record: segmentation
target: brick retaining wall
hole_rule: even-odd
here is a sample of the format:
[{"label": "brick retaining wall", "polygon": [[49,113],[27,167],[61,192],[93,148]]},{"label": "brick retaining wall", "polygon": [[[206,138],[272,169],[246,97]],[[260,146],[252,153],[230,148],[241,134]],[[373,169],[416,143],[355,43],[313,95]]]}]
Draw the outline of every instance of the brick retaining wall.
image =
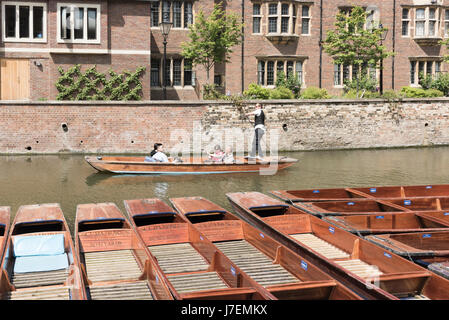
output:
[{"label": "brick retaining wall", "polygon": [[[252,139],[251,126],[239,109],[231,103],[203,101],[198,102],[160,101],[116,102],[66,102],[47,101],[43,102],[0,102],[0,153],[6,154],[21,153],[55,153],[62,152],[85,153],[145,153],[150,151],[154,142],[163,142],[169,150],[190,148],[192,142],[194,151],[211,149],[215,143],[226,144],[232,132],[237,138],[237,145],[246,144]],[[449,145],[449,98],[436,98],[427,100],[407,99],[401,102],[392,103],[381,100],[365,100],[361,101],[339,100],[264,101],[268,129],[265,141],[269,147],[278,141],[278,150],[283,151],[418,146]],[[243,111],[251,111],[255,101],[244,103]]]}]

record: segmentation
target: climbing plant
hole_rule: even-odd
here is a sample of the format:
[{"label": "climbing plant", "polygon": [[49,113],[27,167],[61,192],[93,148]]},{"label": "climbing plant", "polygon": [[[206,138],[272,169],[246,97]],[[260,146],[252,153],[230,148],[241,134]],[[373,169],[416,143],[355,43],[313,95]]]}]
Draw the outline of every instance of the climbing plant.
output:
[{"label": "climbing plant", "polygon": [[61,75],[55,85],[58,91],[57,100],[140,100],[142,95],[142,86],[140,78],[147,68],[139,66],[134,72],[124,71],[120,74],[112,70],[107,71],[108,76],[104,73],[98,72],[95,66],[89,68],[83,73],[79,64],[70,67],[66,72],[60,66],[58,70]]}]

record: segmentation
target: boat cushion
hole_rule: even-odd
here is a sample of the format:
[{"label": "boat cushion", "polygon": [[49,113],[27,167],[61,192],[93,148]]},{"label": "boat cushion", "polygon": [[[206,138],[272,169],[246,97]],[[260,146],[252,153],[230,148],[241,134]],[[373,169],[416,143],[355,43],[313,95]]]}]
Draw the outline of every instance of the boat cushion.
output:
[{"label": "boat cushion", "polygon": [[67,253],[55,255],[44,255],[28,256],[16,257],[14,267],[14,273],[40,272],[47,271],[52,271],[57,270],[64,269],[68,268],[68,262]]},{"label": "boat cushion", "polygon": [[64,234],[54,234],[52,235],[45,235],[23,236],[15,236],[13,241],[14,253],[14,257],[34,256],[47,255],[59,255],[65,253],[64,246]]}]

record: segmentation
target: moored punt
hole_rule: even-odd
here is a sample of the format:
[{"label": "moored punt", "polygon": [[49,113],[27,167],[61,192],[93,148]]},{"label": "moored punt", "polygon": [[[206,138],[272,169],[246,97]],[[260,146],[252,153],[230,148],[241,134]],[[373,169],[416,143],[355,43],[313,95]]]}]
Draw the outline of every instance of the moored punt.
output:
[{"label": "moored punt", "polygon": [[335,201],[321,202],[299,203],[295,203],[293,206],[307,213],[320,217],[332,215],[350,215],[373,214],[386,214],[412,211],[412,207],[404,205],[404,201],[407,204],[411,204],[411,200],[402,200],[395,202],[384,200],[353,200],[349,201]]},{"label": "moored punt", "polygon": [[389,186],[371,187],[349,188],[335,188],[292,190],[281,190],[271,191],[272,194],[288,202],[307,202],[330,201],[349,201],[355,198],[396,199],[414,198],[421,197],[427,198],[434,197],[449,197],[449,185],[416,185],[414,186]]},{"label": "moored punt", "polygon": [[449,278],[449,230],[445,231],[439,231],[391,234],[383,234],[366,236],[366,239],[394,253],[410,259],[447,278]]},{"label": "moored punt", "polygon": [[303,299],[310,300],[314,299],[345,300],[356,300],[361,298],[320,270],[307,260],[299,256],[267,235],[256,229],[221,207],[202,197],[190,197],[186,198],[174,198],[170,200],[178,212],[218,248],[255,282],[254,286],[261,286],[279,299],[290,299],[294,300]]},{"label": "moored punt", "polygon": [[227,196],[232,205],[240,216],[295,252],[307,259],[337,280],[367,299],[392,299],[396,298],[407,299],[421,298],[436,299],[449,299],[449,281],[393,253],[309,214],[305,214],[296,208],[257,192],[228,193]]},{"label": "moored punt", "polygon": [[156,262],[161,269],[171,291],[176,299],[224,299],[245,300],[276,299],[273,295],[252,285],[252,281],[244,274],[206,238],[190,224],[180,216],[168,205],[159,199],[139,199],[137,200],[125,200],[124,203],[132,224],[139,234]]},{"label": "moored punt", "polygon": [[98,204],[81,204],[77,206],[75,226],[76,253],[79,258],[88,299],[97,300],[173,300],[168,288],[162,279],[160,272],[153,262],[140,239],[120,210],[114,203],[100,203]]},{"label": "moored punt", "polygon": [[85,299],[78,259],[76,256],[70,232],[59,204],[23,205],[18,210],[10,229],[4,256],[2,260],[1,293],[3,299],[20,300],[76,300]]},{"label": "moored punt", "polygon": [[105,172],[121,174],[166,174],[170,175],[175,174],[218,174],[244,172],[256,172],[265,171],[274,173],[278,170],[284,169],[299,161],[296,159],[285,157],[266,157],[263,161],[259,160],[249,160],[245,158],[237,158],[235,163],[226,164],[224,163],[205,162],[200,158],[192,158],[183,162],[171,162],[167,163],[155,162],[144,162],[145,157],[98,157],[86,156],[85,159],[92,167],[101,172]]},{"label": "moored punt", "polygon": [[323,217],[323,220],[349,232],[360,235],[364,235],[386,233],[423,232],[442,231],[449,231],[449,215],[444,217],[443,212],[439,211],[440,212],[407,212],[383,214],[373,214],[337,216],[331,216]]}]

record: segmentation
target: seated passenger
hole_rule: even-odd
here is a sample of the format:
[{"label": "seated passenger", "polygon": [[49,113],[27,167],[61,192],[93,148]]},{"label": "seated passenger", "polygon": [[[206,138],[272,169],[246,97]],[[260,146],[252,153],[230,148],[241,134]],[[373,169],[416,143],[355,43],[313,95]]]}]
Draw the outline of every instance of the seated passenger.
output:
[{"label": "seated passenger", "polygon": [[229,147],[226,147],[225,153],[223,158],[223,162],[226,163],[234,163],[235,161],[234,157],[233,156],[232,148],[228,146]]},{"label": "seated passenger", "polygon": [[220,145],[216,145],[214,148],[214,153],[210,153],[209,155],[209,159],[215,162],[219,162],[223,161],[224,153],[221,149]]},{"label": "seated passenger", "polygon": [[155,160],[157,162],[169,162],[169,160],[167,156],[162,152],[163,150],[163,145],[160,143],[155,143],[154,148],[154,149],[150,154],[151,158]]}]

